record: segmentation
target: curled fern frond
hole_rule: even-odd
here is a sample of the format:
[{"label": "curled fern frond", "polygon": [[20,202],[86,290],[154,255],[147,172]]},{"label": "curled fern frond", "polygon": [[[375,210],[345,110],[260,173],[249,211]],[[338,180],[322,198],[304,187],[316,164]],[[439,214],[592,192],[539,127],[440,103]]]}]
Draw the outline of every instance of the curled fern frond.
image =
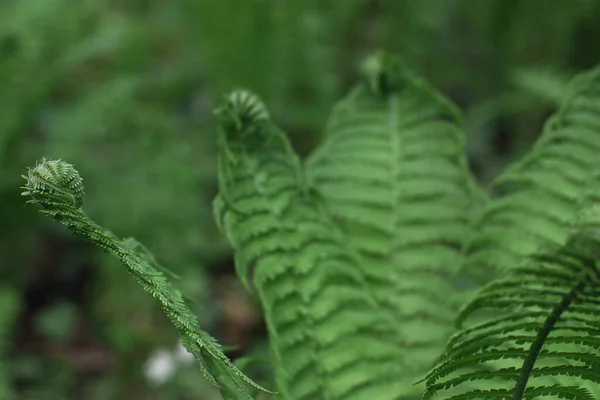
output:
[{"label": "curled fern frond", "polygon": [[562,243],[567,236],[578,213],[587,206],[589,194],[594,195],[598,188],[600,141],[600,68],[582,74],[573,79],[558,111],[547,121],[542,134],[532,149],[522,160],[512,165],[492,183],[490,201],[476,223],[475,233],[466,248],[467,259],[462,270],[481,281],[486,283],[490,276],[498,275],[505,269],[517,263],[543,246]]},{"label": "curled fern frond", "polygon": [[176,328],[186,349],[193,355],[199,364],[204,375],[210,382],[219,387],[226,399],[251,399],[246,388],[250,385],[260,390],[267,391],[247,377],[235,367],[223,352],[221,347],[212,336],[199,328],[197,319],[186,304],[181,293],[170,284],[158,268],[153,256],[142,246],[130,239],[123,241],[88,218],[81,208],[84,190],[81,177],[73,166],[61,160],[44,159],[29,171],[24,194],[31,196],[31,202],[39,204],[45,208],[39,212],[65,225],[69,231],[91,242],[116,256],[123,264],[144,290],[158,300],[162,308]]},{"label": "curled fern frond", "polygon": [[598,263],[600,248],[599,226],[596,219],[593,224],[580,225],[571,235],[563,246],[555,246],[531,257],[528,262],[507,270],[503,277],[483,287],[472,301],[463,307],[457,319],[460,330],[448,341],[446,349],[426,378],[427,389],[424,399],[431,399],[435,394],[444,393],[447,399],[531,399],[547,396],[564,399],[596,399],[600,385],[600,324],[597,319],[600,309],[600,268]]},{"label": "curled fern frond", "polygon": [[83,180],[73,166],[60,160],[50,160],[43,158],[34,168],[28,170],[28,176],[23,176],[27,181],[27,191],[22,194],[34,198],[34,201],[47,208],[52,204],[58,202],[69,205],[78,209],[83,205],[83,199],[84,193]]},{"label": "curled fern frond", "polygon": [[224,129],[227,133],[234,133],[244,137],[251,134],[254,130],[253,128],[260,122],[267,122],[270,118],[266,106],[258,96],[246,90],[237,90],[230,93],[225,99],[224,106],[214,111]]},{"label": "curled fern frond", "polygon": [[[396,329],[389,333],[404,350],[408,364],[400,378],[407,388],[427,370],[442,347],[451,329],[451,319],[455,311],[448,299],[455,293],[449,279],[462,262],[460,251],[468,235],[472,209],[477,205],[479,192],[474,183],[464,155],[466,137],[459,127],[460,118],[455,107],[402,65],[397,58],[378,52],[364,62],[363,71],[366,83],[358,85],[335,109],[329,121],[323,141],[307,161],[307,177],[324,199],[326,207],[348,238],[349,244],[361,253],[363,270],[370,290],[395,324]],[[421,388],[412,388],[417,394]]]},{"label": "curled fern frond", "polygon": [[[333,222],[318,198],[307,187],[301,163],[285,136],[272,122],[261,119],[246,127],[222,124],[223,138],[220,148],[220,192],[214,203],[216,218],[234,248],[237,273],[247,286],[254,288],[263,305],[275,364],[277,385],[284,399],[296,400],[313,399],[348,400],[371,399],[383,400],[400,398],[404,389],[399,381],[401,353],[395,343],[381,333],[388,331],[391,321],[381,315],[367,288],[360,256],[348,245],[346,237]],[[251,131],[253,135],[243,135],[240,129]]]}]

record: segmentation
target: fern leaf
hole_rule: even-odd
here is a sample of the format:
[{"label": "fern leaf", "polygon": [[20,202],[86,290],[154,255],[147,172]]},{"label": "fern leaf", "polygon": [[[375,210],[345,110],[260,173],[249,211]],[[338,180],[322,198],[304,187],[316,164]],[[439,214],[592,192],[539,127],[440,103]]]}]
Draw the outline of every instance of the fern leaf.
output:
[{"label": "fern leaf", "polygon": [[578,76],[571,83],[558,112],[548,120],[542,134],[531,151],[522,160],[511,166],[492,183],[492,198],[476,223],[476,230],[466,249],[468,257],[463,270],[479,280],[487,282],[490,274],[496,274],[522,260],[524,256],[531,254],[542,246],[562,243],[566,237],[578,212],[587,204],[586,196],[599,171],[597,155],[600,149],[600,72],[599,68]]},{"label": "fern leaf", "polygon": [[407,387],[427,370],[442,347],[451,327],[449,321],[453,312],[447,298],[454,293],[449,278],[461,262],[460,251],[469,230],[470,215],[479,197],[466,163],[464,133],[456,126],[460,118],[454,107],[401,65],[398,60],[377,53],[365,62],[365,83],[359,85],[335,109],[328,124],[324,141],[307,162],[307,177],[325,199],[327,208],[342,228],[352,246],[358,249],[365,262],[362,267],[369,282],[369,288],[399,327],[394,335],[407,352],[413,375],[403,374]]},{"label": "fern leaf", "polygon": [[263,305],[269,331],[278,387],[284,398],[296,400],[309,399],[399,399],[403,389],[398,380],[401,355],[395,343],[384,339],[381,332],[389,331],[389,321],[383,318],[365,285],[360,256],[347,245],[345,236],[333,223],[315,194],[308,189],[301,163],[285,136],[270,120],[265,105],[255,96],[243,90],[230,95],[218,113],[221,120],[220,159],[220,192],[214,203],[216,218],[234,248],[238,274],[248,287],[254,288]]},{"label": "fern leaf", "polygon": [[226,399],[251,399],[246,389],[247,385],[266,391],[239,371],[224,354],[221,347],[214,338],[199,328],[196,318],[186,304],[180,292],[172,286],[158,268],[153,256],[140,244],[130,239],[121,240],[89,219],[82,210],[84,189],[81,177],[72,165],[60,160],[43,159],[24,177],[27,181],[24,194],[32,197],[31,202],[39,204],[43,207],[41,213],[63,224],[74,234],[82,237],[116,256],[143,288],[147,292],[159,301],[163,309],[178,331],[184,346],[197,360],[205,377],[212,383],[219,387]]},{"label": "fern leaf", "polygon": [[[600,309],[600,270],[597,259],[600,254],[600,218],[596,215],[581,223],[562,246],[556,246],[531,256],[527,263],[508,269],[502,277],[484,286],[472,301],[463,307],[457,318],[457,323],[461,329],[448,341],[446,349],[426,378],[427,390],[423,398],[428,399],[439,393],[447,394],[446,399],[531,399],[547,396],[564,399],[596,399],[600,386],[600,323],[596,320]],[[472,321],[469,327],[462,326],[468,320]]]},{"label": "fern leaf", "polygon": [[510,76],[510,80],[513,85],[523,92],[531,94],[540,100],[553,105],[561,105],[562,101],[565,97],[569,80],[564,73],[550,69],[536,67],[532,68],[520,68],[511,72]]}]

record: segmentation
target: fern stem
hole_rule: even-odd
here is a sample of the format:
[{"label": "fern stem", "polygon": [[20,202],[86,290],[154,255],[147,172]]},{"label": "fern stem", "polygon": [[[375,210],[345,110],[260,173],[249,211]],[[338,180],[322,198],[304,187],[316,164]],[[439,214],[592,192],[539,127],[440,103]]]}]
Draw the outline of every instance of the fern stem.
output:
[{"label": "fern stem", "polygon": [[521,400],[525,392],[529,378],[542,348],[552,330],[561,316],[577,298],[579,294],[589,282],[590,278],[586,275],[562,300],[551,312],[546,319],[542,327],[539,331],[528,352],[528,354],[523,363],[518,380],[513,392],[512,400]]},{"label": "fern stem", "polygon": [[40,212],[66,226],[68,230],[116,256],[143,288],[147,292],[157,299],[177,330],[184,346],[196,359],[206,379],[219,388],[226,399],[252,399],[244,386],[250,385],[260,390],[268,391],[255,383],[232,364],[214,338],[199,328],[197,319],[185,302],[181,292],[173,287],[166,278],[152,256],[144,247],[133,240],[122,240],[100,226],[85,215],[82,209],[84,191],[81,177],[72,165],[60,160],[43,160],[24,177],[27,181],[24,194],[33,197],[30,202],[37,203],[45,208]]}]

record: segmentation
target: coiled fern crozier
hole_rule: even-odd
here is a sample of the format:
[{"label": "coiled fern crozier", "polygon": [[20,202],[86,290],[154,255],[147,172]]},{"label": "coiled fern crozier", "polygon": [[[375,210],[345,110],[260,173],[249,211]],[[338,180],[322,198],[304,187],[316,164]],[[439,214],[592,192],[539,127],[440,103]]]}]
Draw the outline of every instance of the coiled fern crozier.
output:
[{"label": "coiled fern crozier", "polygon": [[138,246],[135,240],[128,239],[122,240],[89,219],[82,210],[84,190],[82,179],[73,166],[60,160],[50,160],[44,159],[33,168],[29,169],[24,195],[32,196],[30,202],[36,203],[42,206],[41,213],[63,224],[74,234],[82,237],[116,256],[123,264],[131,275],[142,285],[143,289],[157,299],[177,330],[184,346],[194,356],[206,378],[221,389],[225,398],[230,399],[251,398],[245,388],[248,384],[262,389],[235,367],[223,353],[220,346],[210,335],[199,328],[196,318],[185,303],[181,293],[168,282],[156,263],[152,255],[147,252],[143,246]]},{"label": "coiled fern crozier", "polygon": [[[600,153],[600,68],[576,77],[557,113],[551,117],[530,153],[498,177],[487,191],[479,187],[467,167],[459,111],[393,56],[378,53],[365,61],[362,80],[333,111],[322,144],[302,163],[258,96],[243,90],[231,92],[216,113],[219,121],[219,193],[214,202],[215,218],[233,247],[237,272],[244,284],[260,298],[268,328],[278,398],[289,400],[318,399],[381,400],[431,398],[458,400],[481,399],[600,399],[600,196],[598,184]],[[60,160],[43,160],[29,172],[25,189],[46,215],[66,225],[73,232],[115,254],[139,283],[160,302],[188,348],[195,356],[207,378],[220,387],[225,398],[250,398],[249,387],[261,388],[234,367],[211,336],[201,331],[179,292],[168,283],[150,252],[133,238],[124,241],[90,221],[82,211],[83,185],[74,167]],[[463,280],[483,284],[476,294],[465,293]],[[471,297],[461,308],[459,301]]]}]

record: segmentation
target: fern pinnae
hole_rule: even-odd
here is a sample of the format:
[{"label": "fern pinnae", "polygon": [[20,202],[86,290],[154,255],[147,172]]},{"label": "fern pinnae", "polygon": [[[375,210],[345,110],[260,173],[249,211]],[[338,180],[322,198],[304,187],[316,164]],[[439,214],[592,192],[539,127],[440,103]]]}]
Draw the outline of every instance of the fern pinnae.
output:
[{"label": "fern pinnae", "polygon": [[186,304],[181,293],[170,285],[163,274],[158,268],[153,256],[142,246],[131,239],[121,240],[89,219],[82,210],[84,189],[81,177],[73,166],[61,160],[43,159],[34,168],[29,169],[24,194],[32,197],[29,202],[40,204],[43,208],[40,212],[65,225],[69,231],[91,242],[116,256],[127,268],[128,272],[138,281],[145,291],[157,299],[181,336],[182,343],[198,362],[206,378],[220,388],[226,399],[251,399],[246,389],[247,384],[260,390],[267,391],[247,377],[232,364],[214,338],[199,328],[196,318]]},{"label": "fern pinnae", "polygon": [[[507,270],[502,277],[482,288],[474,299],[463,307],[457,318],[459,325],[464,321],[474,319],[480,311],[494,311],[494,313],[483,313],[484,322],[477,322],[453,335],[437,364],[425,378],[427,384],[426,399],[441,391],[462,391],[459,395],[450,393],[447,399],[461,398],[470,399],[480,398],[475,394],[490,393],[494,390],[501,390],[503,398],[517,400],[560,394],[563,399],[591,399],[600,386],[600,356],[596,353],[600,348],[600,325],[594,320],[600,310],[600,294],[597,288],[600,281],[600,270],[597,262],[600,246],[596,225],[581,222],[562,247],[555,246],[531,257],[528,263]],[[512,389],[495,378],[503,378],[513,383]],[[486,382],[485,389],[473,387],[473,383]]]},{"label": "fern pinnae", "polygon": [[[270,120],[248,118],[235,114],[248,110],[258,110],[264,106],[256,96],[240,96],[235,93],[226,98],[225,104],[218,112],[221,122],[220,194],[215,201],[215,214],[235,250],[237,272],[257,294],[264,308],[277,375],[278,388],[285,399],[398,399],[404,389],[396,382],[401,354],[393,342],[382,340],[381,333],[389,322],[378,313],[377,305],[365,289],[360,256],[348,246],[344,235],[331,221],[317,194],[309,189],[299,157],[294,153],[286,137]],[[248,101],[255,105],[239,105],[238,101]],[[255,111],[254,116],[269,114]],[[244,119],[246,124],[235,123]]]},{"label": "fern pinnae", "polygon": [[[472,209],[478,205],[482,197],[469,171],[464,153],[465,137],[459,127],[462,119],[456,107],[401,64],[398,59],[381,52],[366,59],[363,65],[364,82],[358,85],[336,106],[327,126],[322,143],[311,155],[306,163],[309,182],[323,195],[325,205],[363,259],[363,268],[371,291],[390,318],[396,322],[396,329],[390,333],[409,356],[410,364],[401,378],[407,387],[428,368],[437,346],[441,349],[450,328],[450,319],[454,312],[447,299],[455,293],[449,280],[461,262],[460,251],[468,234]],[[412,388],[416,395],[421,388]],[[425,350],[432,354],[418,354]]]},{"label": "fern pinnae", "polygon": [[491,276],[497,276],[504,269],[518,264],[522,259],[538,250],[541,246],[561,244],[567,236],[577,214],[584,208],[591,188],[596,189],[599,168],[600,136],[600,67],[575,77],[569,85],[568,92],[557,111],[546,123],[542,133],[529,153],[519,161],[510,166],[493,182],[491,187],[492,197],[476,222],[476,229],[466,247],[466,260],[461,270],[486,283]]},{"label": "fern pinnae", "polygon": [[526,389],[529,378],[539,354],[548,336],[555,326],[556,322],[569,307],[583,289],[590,284],[590,278],[586,276],[567,294],[563,297],[561,301],[552,311],[548,316],[539,330],[534,342],[530,346],[529,351],[521,369],[517,384],[514,390],[513,396],[513,400],[521,400]]}]

